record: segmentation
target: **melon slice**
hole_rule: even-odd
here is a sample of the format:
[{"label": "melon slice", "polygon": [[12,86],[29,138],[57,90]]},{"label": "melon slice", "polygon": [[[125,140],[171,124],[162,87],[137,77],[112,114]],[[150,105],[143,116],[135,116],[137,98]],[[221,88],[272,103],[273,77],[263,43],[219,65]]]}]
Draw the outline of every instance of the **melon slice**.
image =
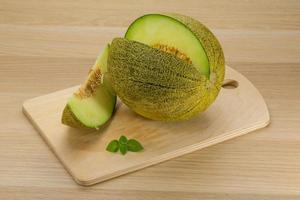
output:
[{"label": "melon slice", "polygon": [[91,69],[85,82],[69,99],[65,108],[63,112],[62,119],[62,123],[69,126],[79,128],[93,128],[97,129],[105,123],[110,119],[113,113],[116,102],[116,96],[109,88],[109,84],[108,79],[104,78],[107,70],[107,61],[109,50],[109,45],[107,45],[104,50],[102,54],[98,57],[94,65]]}]

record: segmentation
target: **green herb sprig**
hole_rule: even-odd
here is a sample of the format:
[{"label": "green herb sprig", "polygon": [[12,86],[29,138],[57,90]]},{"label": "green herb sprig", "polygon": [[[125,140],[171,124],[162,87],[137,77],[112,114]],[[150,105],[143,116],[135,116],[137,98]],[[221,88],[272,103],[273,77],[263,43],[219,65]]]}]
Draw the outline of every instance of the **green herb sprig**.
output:
[{"label": "green herb sprig", "polygon": [[134,152],[138,152],[143,150],[144,149],[140,142],[134,139],[130,139],[128,140],[125,135],[124,137],[123,135],[118,139],[120,140],[113,140],[107,145],[106,149],[107,151],[115,153],[119,151],[117,150],[120,150],[121,154],[124,155],[129,151]]}]

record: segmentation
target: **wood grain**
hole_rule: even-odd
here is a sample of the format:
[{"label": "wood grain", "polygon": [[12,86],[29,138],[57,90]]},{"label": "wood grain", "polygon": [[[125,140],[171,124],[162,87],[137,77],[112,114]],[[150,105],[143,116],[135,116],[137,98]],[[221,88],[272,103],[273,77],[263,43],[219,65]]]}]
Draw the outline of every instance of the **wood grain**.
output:
[{"label": "wood grain", "polygon": [[[230,199],[300,199],[300,138],[299,134],[300,126],[300,51],[299,47],[300,29],[300,2],[296,0],[281,1],[277,0],[251,1],[241,0],[221,1],[193,0],[185,1],[87,1],[34,1],[0,0],[0,122],[0,199],[52,199],[56,198],[71,199]],[[140,171],[87,188],[83,188],[75,184],[21,112],[22,104],[24,100],[52,92],[78,84],[82,81],[102,46],[109,39],[122,32],[131,20],[143,13],[156,11],[175,12],[191,15],[202,21],[216,33],[224,48],[227,64],[236,69],[244,75],[257,87],[264,97],[269,107],[272,123],[266,128],[236,139],[201,150]]]}]

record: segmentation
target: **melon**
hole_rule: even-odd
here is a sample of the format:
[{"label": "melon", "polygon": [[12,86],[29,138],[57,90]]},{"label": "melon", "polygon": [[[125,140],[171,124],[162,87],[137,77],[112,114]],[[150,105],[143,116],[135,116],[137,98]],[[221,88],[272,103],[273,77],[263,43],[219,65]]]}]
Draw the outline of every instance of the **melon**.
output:
[{"label": "melon", "polygon": [[109,52],[107,63],[107,69],[110,76],[110,84],[123,103],[137,113],[149,119],[165,121],[171,121],[186,120],[191,118],[207,109],[215,100],[221,88],[224,79],[225,67],[225,61],[223,51],[219,42],[212,32],[205,26],[198,21],[190,17],[176,14],[149,14],[136,19],[129,27],[124,38],[116,38],[112,41]]},{"label": "melon", "polygon": [[106,74],[107,68],[107,61],[109,50],[109,45],[107,45],[102,53],[97,59],[95,63],[89,72],[88,76],[86,80],[80,87],[68,100],[67,104],[63,110],[62,119],[62,123],[69,126],[77,128],[88,128],[97,129],[107,122],[111,117],[113,113],[115,107],[116,101],[116,96],[110,88],[109,79]]}]

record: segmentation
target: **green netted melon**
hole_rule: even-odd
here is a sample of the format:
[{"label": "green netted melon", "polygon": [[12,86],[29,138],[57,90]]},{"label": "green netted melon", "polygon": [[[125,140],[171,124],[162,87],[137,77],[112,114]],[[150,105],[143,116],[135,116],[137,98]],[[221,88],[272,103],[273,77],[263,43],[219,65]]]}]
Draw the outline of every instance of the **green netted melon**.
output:
[{"label": "green netted melon", "polygon": [[111,79],[111,85],[122,101],[129,107],[137,113],[150,119],[168,121],[186,120],[205,110],[216,98],[220,90],[224,78],[225,66],[225,62],[222,49],[216,37],[202,24],[196,20],[190,17],[174,14],[167,15],[157,14],[150,14],[141,17],[134,21],[129,27],[124,38],[117,38],[112,41],[108,58],[108,69]]}]

